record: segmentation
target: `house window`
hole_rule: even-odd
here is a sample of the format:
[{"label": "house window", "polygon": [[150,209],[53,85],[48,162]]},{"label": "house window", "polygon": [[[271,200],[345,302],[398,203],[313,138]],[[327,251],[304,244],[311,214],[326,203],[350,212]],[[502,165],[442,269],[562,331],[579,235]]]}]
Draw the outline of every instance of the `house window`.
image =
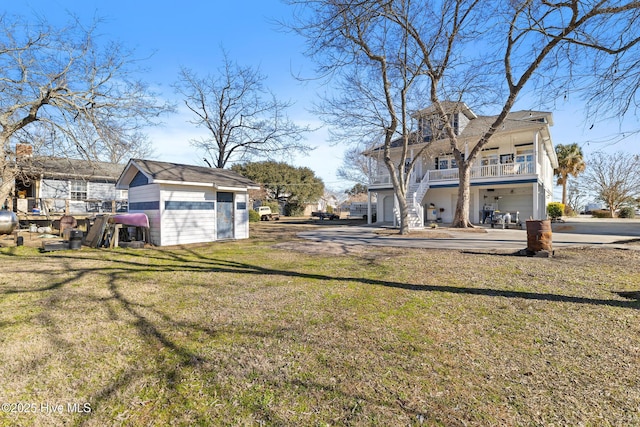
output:
[{"label": "house window", "polygon": [[502,154],[504,155],[500,155],[500,163],[502,164],[506,164],[513,163],[514,159],[514,158],[513,154]]},{"label": "house window", "polygon": [[459,135],[459,117],[458,113],[452,114],[451,125],[455,134],[458,135]]},{"label": "house window", "polygon": [[455,169],[458,167],[457,162],[454,156],[448,155],[450,156],[436,158],[436,168],[441,170],[446,169]]},{"label": "house window", "polygon": [[496,155],[485,155],[481,160],[481,164],[482,166],[486,166],[498,164],[498,156]]},{"label": "house window", "polygon": [[517,149],[516,155],[515,159],[516,163],[533,162],[533,149],[531,148],[526,149],[522,148],[524,149]]},{"label": "house window", "polygon": [[87,181],[70,181],[70,200],[87,200]]},{"label": "house window", "polygon": [[432,137],[431,126],[431,121],[424,117],[419,119],[419,126],[423,137],[430,140],[431,135]]}]

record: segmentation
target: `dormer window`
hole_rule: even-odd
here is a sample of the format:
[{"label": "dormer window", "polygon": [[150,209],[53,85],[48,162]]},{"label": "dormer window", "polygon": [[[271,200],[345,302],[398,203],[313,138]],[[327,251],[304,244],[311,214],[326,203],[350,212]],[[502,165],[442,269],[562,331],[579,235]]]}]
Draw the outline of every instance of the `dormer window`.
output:
[{"label": "dormer window", "polygon": [[[443,131],[444,127],[444,124],[436,114],[431,116],[423,117],[419,119],[419,129],[425,141],[427,142],[434,138],[438,139],[445,136]],[[450,125],[452,128],[455,135],[459,135],[459,125],[460,121],[458,112],[450,115],[448,120]]]},{"label": "dormer window", "polygon": [[455,135],[459,135],[459,113],[455,113],[454,115],[453,113],[451,120],[450,120],[452,128],[455,134]]}]

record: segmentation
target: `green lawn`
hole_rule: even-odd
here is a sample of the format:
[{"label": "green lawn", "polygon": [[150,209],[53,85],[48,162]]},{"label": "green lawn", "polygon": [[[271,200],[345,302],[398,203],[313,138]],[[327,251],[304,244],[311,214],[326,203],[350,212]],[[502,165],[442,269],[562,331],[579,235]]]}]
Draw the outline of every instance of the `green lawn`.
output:
[{"label": "green lawn", "polygon": [[554,259],[439,251],[365,247],[328,254],[312,242],[295,242],[280,248],[271,245],[290,238],[261,223],[262,233],[249,240],[173,249],[67,251],[42,254],[30,248],[0,249],[0,364],[2,368],[0,425],[135,425],[446,425],[639,425],[640,417],[640,301],[619,297],[614,291],[640,290],[640,252],[616,250],[560,250]]}]

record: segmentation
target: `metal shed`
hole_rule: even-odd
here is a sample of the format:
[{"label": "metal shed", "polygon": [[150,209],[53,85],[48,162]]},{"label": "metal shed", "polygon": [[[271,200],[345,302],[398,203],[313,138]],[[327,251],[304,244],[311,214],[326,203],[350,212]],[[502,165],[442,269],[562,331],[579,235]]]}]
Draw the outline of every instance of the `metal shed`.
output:
[{"label": "metal shed", "polygon": [[131,159],[125,167],[116,184],[117,189],[128,189],[129,212],[144,212],[149,218],[149,237],[152,244],[162,246],[209,242],[220,240],[249,238],[249,210],[248,189],[260,189],[258,184],[234,172],[229,170],[140,159]]}]

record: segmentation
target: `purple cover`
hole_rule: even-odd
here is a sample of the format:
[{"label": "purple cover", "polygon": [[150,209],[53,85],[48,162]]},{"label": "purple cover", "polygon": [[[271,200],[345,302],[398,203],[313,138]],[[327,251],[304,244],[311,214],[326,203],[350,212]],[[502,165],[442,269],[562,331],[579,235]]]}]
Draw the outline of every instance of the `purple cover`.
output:
[{"label": "purple cover", "polygon": [[149,223],[147,215],[143,213],[126,213],[124,214],[117,214],[109,217],[109,222],[112,223],[121,224],[125,225],[149,228]]}]

